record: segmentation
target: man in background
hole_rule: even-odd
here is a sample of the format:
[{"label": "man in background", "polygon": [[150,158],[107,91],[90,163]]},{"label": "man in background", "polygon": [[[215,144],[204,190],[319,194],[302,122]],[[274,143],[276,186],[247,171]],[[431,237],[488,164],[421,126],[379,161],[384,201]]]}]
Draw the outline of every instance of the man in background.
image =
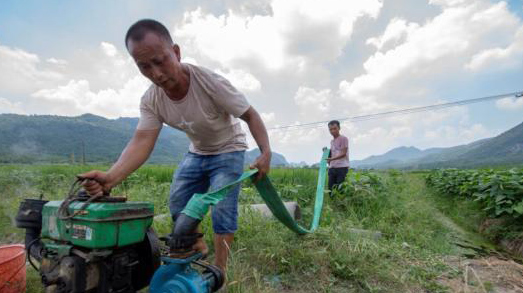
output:
[{"label": "man in background", "polygon": [[334,137],[331,141],[331,151],[330,156],[327,160],[329,165],[328,176],[328,183],[329,191],[332,191],[335,187],[343,182],[348,172],[349,167],[348,148],[349,142],[347,137],[340,134],[340,124],[338,120],[333,120],[328,123],[329,132]]}]

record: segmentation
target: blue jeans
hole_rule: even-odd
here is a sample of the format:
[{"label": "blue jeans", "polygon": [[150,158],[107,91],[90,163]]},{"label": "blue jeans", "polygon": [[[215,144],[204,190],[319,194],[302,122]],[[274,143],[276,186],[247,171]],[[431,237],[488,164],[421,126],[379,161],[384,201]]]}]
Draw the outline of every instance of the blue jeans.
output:
[{"label": "blue jeans", "polygon": [[[202,155],[188,152],[184,157],[178,167],[174,175],[170,190],[169,206],[171,214],[176,216],[183,210],[187,203],[195,193],[206,193],[209,189],[213,191],[224,186],[240,177],[243,172],[244,158],[245,151],[238,151],[214,155]],[[234,233],[237,229],[238,205],[238,197],[240,189],[240,185],[238,185],[230,191],[223,200],[211,208],[213,228],[214,232],[218,234]]]}]

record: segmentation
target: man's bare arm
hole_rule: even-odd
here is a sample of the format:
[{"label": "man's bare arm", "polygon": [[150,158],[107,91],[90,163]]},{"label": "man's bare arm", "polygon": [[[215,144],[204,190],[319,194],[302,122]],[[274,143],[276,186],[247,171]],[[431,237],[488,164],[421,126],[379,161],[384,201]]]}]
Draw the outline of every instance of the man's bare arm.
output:
[{"label": "man's bare arm", "polygon": [[160,129],[154,130],[136,130],[132,138],[129,142],[117,161],[107,172],[96,171],[91,171],[80,176],[91,179],[94,179],[83,183],[85,189],[92,195],[100,194],[108,191],[122,181],[128,176],[142,165],[148,158],[154,148],[155,143],[159,135]]},{"label": "man's bare arm", "polygon": [[256,181],[260,179],[265,175],[269,173],[270,169],[271,151],[267,132],[264,124],[260,116],[256,110],[252,106],[239,118],[245,121],[248,125],[249,129],[255,140],[260,150],[261,154],[251,166],[251,168],[257,168],[259,171]]}]

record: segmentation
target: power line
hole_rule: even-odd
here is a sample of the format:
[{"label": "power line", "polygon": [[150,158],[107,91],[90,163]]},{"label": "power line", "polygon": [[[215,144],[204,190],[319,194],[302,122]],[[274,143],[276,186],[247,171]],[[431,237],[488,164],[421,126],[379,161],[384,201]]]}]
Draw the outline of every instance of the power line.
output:
[{"label": "power line", "polygon": [[[484,97],[460,100],[459,101],[430,105],[426,106],[409,108],[378,113],[348,117],[340,118],[335,120],[342,121],[349,121],[356,122],[382,118],[390,116],[396,116],[409,114],[436,110],[470,104],[483,102],[491,100],[496,100],[509,97],[514,97],[518,99],[523,97],[523,91],[517,91],[519,92],[508,93]],[[332,120],[319,121],[300,124],[281,126],[269,128],[266,130],[278,130],[285,129],[283,130],[306,129],[320,127]]]}]

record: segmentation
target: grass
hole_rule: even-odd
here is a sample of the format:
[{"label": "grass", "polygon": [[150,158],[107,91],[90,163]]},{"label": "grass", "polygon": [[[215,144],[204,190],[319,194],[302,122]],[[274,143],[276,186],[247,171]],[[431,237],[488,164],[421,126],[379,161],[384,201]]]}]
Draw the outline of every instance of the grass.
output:
[{"label": "grass", "polygon": [[[228,274],[228,292],[421,292],[443,292],[447,291],[437,281],[438,277],[450,270],[444,262],[446,256],[458,253],[447,237],[450,229],[436,220],[434,203],[428,196],[421,173],[404,173],[394,171],[376,174],[352,173],[341,191],[326,197],[320,227],[315,234],[299,236],[291,232],[278,222],[266,219],[245,209],[240,213],[239,227],[233,247]],[[12,227],[12,221],[21,199],[29,197],[38,197],[42,192],[46,199],[62,199],[75,175],[93,168],[105,169],[105,166],[69,166],[65,165],[23,166],[0,166],[0,189],[3,193],[0,211],[0,239],[2,243],[23,241],[23,231]],[[173,168],[165,166],[145,166],[132,175],[118,188],[114,190],[114,194],[127,194],[130,200],[154,202],[156,214],[167,214],[167,199]],[[274,169],[270,176],[283,198],[298,201],[304,216],[302,224],[308,226],[315,194],[317,171],[310,169]],[[263,202],[251,184],[246,182],[241,189],[240,204],[244,205]],[[40,292],[41,288],[37,274],[28,267],[28,292]],[[383,236],[376,240],[354,232],[353,228],[380,231]],[[156,221],[154,225],[159,234],[167,233],[171,227],[168,217],[161,221]],[[211,243],[211,223],[208,216],[203,223],[206,240]]]},{"label": "grass", "polygon": [[520,239],[522,238],[523,225],[519,219],[514,219],[511,217],[503,217],[491,218],[481,203],[462,196],[444,195],[440,194],[430,187],[427,191],[427,198],[434,207],[456,224],[463,230],[461,234],[464,234],[468,241],[478,246],[488,247],[490,249],[498,249],[494,243],[500,243],[501,240],[509,240],[513,238]]},{"label": "grass", "polygon": [[478,202],[461,197],[451,196],[444,196],[429,188],[427,195],[427,197],[431,202],[433,206],[453,220],[454,222],[467,231],[477,232],[482,223],[487,217],[486,213]]}]

